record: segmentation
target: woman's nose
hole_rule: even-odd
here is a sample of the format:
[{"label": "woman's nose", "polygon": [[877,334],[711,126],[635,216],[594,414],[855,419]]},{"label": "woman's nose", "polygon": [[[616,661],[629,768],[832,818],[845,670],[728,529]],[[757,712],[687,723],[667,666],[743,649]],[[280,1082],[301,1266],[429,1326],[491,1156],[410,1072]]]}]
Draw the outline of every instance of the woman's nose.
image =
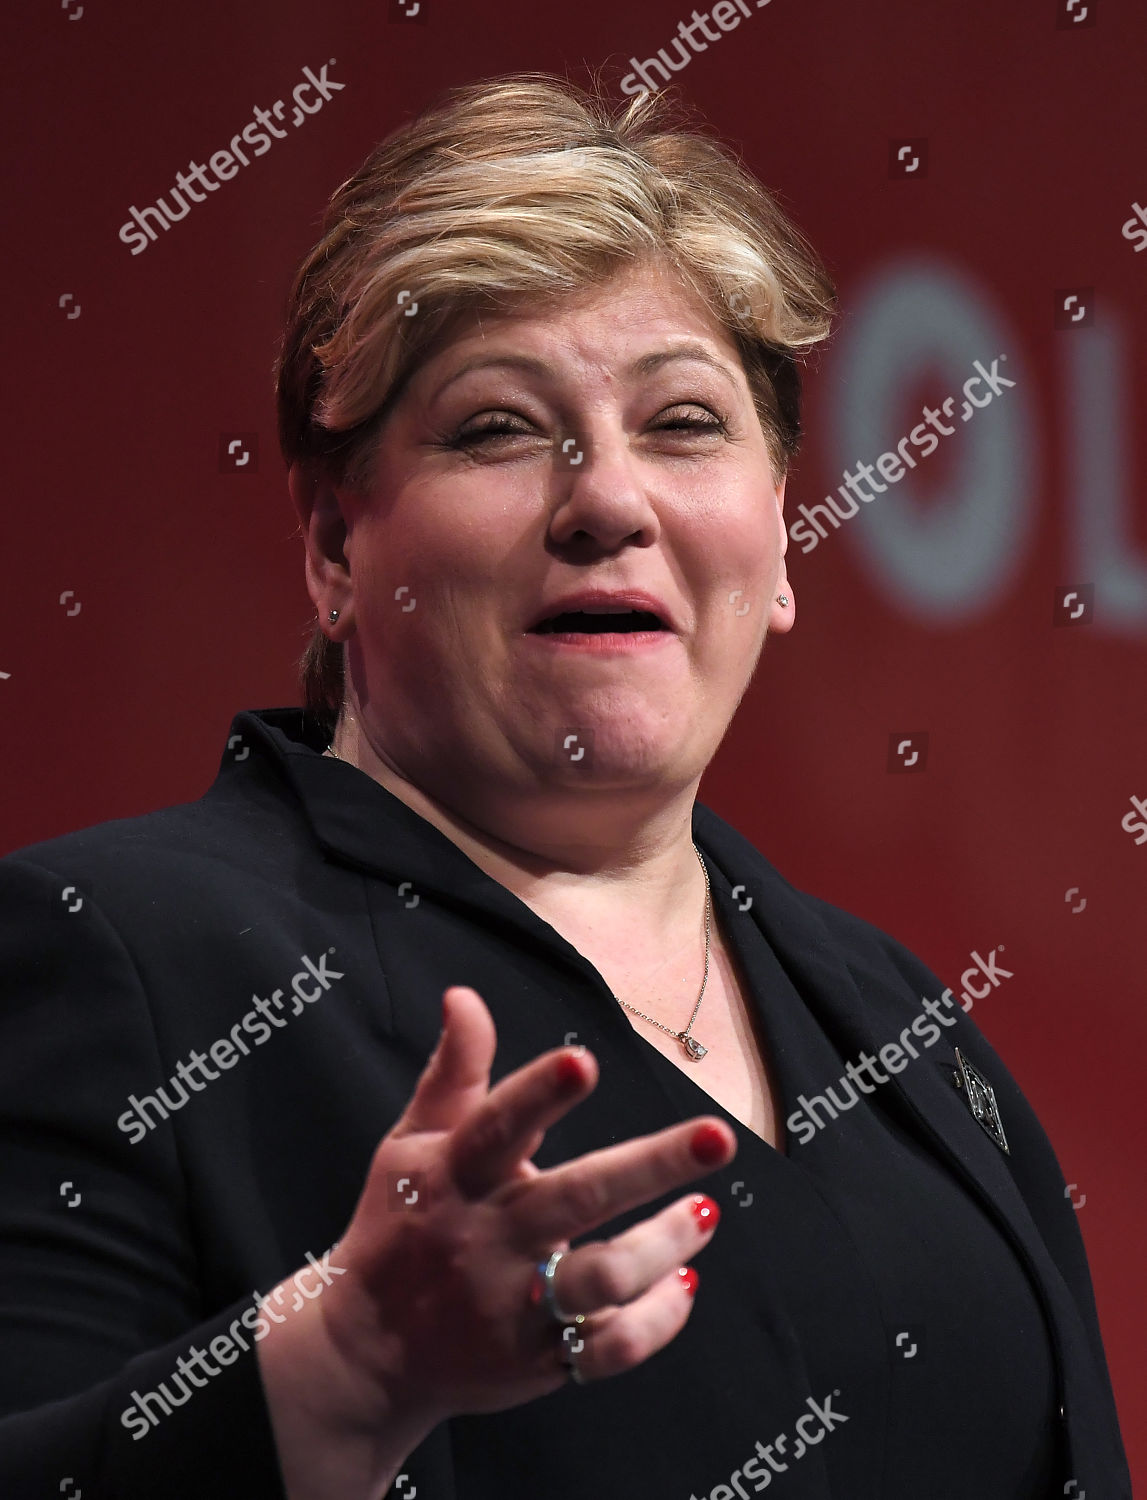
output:
[{"label": "woman's nose", "polygon": [[550,531],[555,541],[568,541],[580,534],[591,535],[608,550],[633,537],[641,545],[649,545],[659,535],[660,525],[653,501],[623,432],[607,434],[582,430],[562,433],[555,439],[552,475],[554,508]]}]

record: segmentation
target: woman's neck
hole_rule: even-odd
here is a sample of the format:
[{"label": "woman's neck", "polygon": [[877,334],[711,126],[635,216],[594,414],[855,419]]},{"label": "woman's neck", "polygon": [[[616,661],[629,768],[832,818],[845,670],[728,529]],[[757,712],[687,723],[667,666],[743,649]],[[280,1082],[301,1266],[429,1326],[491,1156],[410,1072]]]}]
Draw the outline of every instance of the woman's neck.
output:
[{"label": "woman's neck", "polygon": [[626,936],[640,930],[646,942],[678,942],[684,915],[702,911],[706,881],[692,842],[692,810],[696,786],[650,807],[648,795],[626,804],[627,816],[618,812],[625,800],[620,793],[595,795],[592,791],[558,791],[541,810],[536,799],[525,816],[521,814],[521,798],[509,798],[512,808],[499,819],[497,797],[484,797],[474,817],[430,793],[378,753],[353,723],[341,724],[333,745],[338,757],[362,770],[445,835],[477,865],[568,937],[572,931],[610,946],[624,947]]}]

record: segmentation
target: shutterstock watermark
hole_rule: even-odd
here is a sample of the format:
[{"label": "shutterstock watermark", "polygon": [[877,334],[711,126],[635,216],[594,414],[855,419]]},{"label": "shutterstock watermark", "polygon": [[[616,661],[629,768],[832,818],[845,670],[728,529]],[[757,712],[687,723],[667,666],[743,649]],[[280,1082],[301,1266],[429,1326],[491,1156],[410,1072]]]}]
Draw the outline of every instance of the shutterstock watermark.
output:
[{"label": "shutterstock watermark", "polygon": [[788,1436],[782,1432],[768,1444],[756,1441],[755,1455],[748,1458],[741,1467],[733,1471],[728,1481],[717,1484],[707,1496],[690,1495],[690,1500],[732,1500],[734,1494],[744,1500],[748,1500],[749,1493],[742,1484],[742,1476],[754,1482],[752,1487],[754,1494],[766,1489],[776,1476],[787,1471],[792,1464],[783,1460],[785,1454],[793,1462],[799,1461],[811,1447],[817,1446],[838,1427],[849,1421],[849,1417],[832,1407],[833,1398],[841,1396],[840,1390],[834,1390],[822,1402],[810,1397],[805,1403],[809,1410],[801,1415],[794,1424],[796,1440],[792,1450],[788,1449]]},{"label": "shutterstock watermark", "polygon": [[1136,253],[1147,249],[1147,209],[1135,201],[1132,205],[1133,217],[1129,218],[1122,226],[1122,236],[1130,241],[1137,241],[1134,246]]},{"label": "shutterstock watermark", "polygon": [[207,1053],[192,1050],[189,1061],[180,1061],[168,1082],[174,1097],[168,1098],[167,1085],[157,1087],[155,1096],[129,1096],[130,1108],[117,1119],[118,1128],[131,1137],[131,1145],[139,1143],[158,1123],[148,1118],[149,1109],[165,1120],[189,1101],[190,1091],[199,1093],[221,1075],[207,1064],[208,1053],[218,1069],[228,1071],[250,1052],[244,1032],[254,1046],[261,1046],[270,1038],[273,1029],[281,1029],[329,989],[332,982],[345,977],[343,973],[328,968],[328,953],[323,953],[316,964],[308,955],[302,955],[300,961],[304,967],[288,981],[295,1005],[285,1019],[273,1012],[283,1010],[283,988],[276,989],[269,1000],[253,995],[253,1005],[230,1030],[228,1038],[222,1038],[211,1044]]},{"label": "shutterstock watermark", "polygon": [[[158,1425],[162,1415],[170,1415],[173,1408],[185,1405],[197,1389],[202,1389],[225,1367],[234,1363],[242,1352],[248,1352],[251,1346],[240,1330],[245,1329],[253,1335],[252,1342],[257,1344],[270,1333],[271,1322],[285,1323],[287,1314],[273,1312],[271,1303],[281,1306],[283,1287],[279,1286],[267,1298],[253,1292],[254,1304],[231,1323],[228,1333],[217,1335],[205,1350],[194,1345],[176,1360],[177,1371],[171,1374],[169,1381],[160,1382],[158,1389],[142,1393],[132,1390],[132,1403],[121,1414],[121,1425],[133,1433],[133,1441],[142,1440]],[[289,1311],[299,1311],[307,1300],[315,1300],[333,1281],[333,1276],[345,1274],[345,1269],[330,1264],[330,1257],[338,1242],[318,1260],[309,1250],[306,1256],[309,1266],[298,1271],[288,1284],[296,1290]],[[313,1290],[306,1289],[302,1279],[313,1274],[318,1278]]]},{"label": "shutterstock watermark", "polygon": [[[920,1054],[911,1038],[915,1037],[925,1049],[940,1041],[943,1029],[956,1025],[955,1017],[942,1011],[941,1006],[953,1009],[953,989],[947,988],[938,1001],[923,997],[924,1014],[918,1016],[902,1030],[897,1040],[880,1047],[878,1057],[862,1051],[858,1061],[846,1063],[844,1075],[822,1095],[798,1096],[798,1109],[785,1119],[788,1132],[796,1134],[800,1145],[808,1144],[821,1129],[857,1104],[861,1094],[870,1095],[889,1081],[877,1065],[878,1060],[891,1076],[907,1069],[909,1060],[919,1059]],[[983,999],[1006,978],[1014,974],[998,965],[996,955],[1002,949],[994,948],[985,960],[975,949],[972,954],[973,964],[961,975],[963,1011],[971,1011],[975,999]],[[982,974],[987,982],[974,987],[973,983]],[[817,1118],[819,1109],[828,1119]],[[836,1092],[838,1085],[841,1091],[839,1099]]]},{"label": "shutterstock watermark", "polygon": [[[662,83],[668,82],[672,74],[683,70],[694,56],[708,49],[709,44],[722,40],[723,35],[735,30],[745,18],[751,18],[757,10],[766,7],[772,0],[721,0],[708,12],[701,13],[694,9],[691,22],[679,22],[672,45],[676,50],[676,61],[665,48],[660,48],[657,56],[640,61],[634,56],[629,61],[634,71],[625,75],[620,84],[622,93],[639,97],[656,90],[660,85],[650,77],[650,69],[656,69]],[[717,26],[716,31],[709,25],[710,15]],[[697,31],[708,40],[698,40]]]},{"label": "shutterstock watermark", "polygon": [[[941,421],[941,416],[950,417],[956,398],[948,397],[940,408],[922,407],[923,420],[898,442],[895,451],[880,453],[874,465],[861,462],[855,465],[855,473],[845,470],[836,492],[849,510],[841,509],[832,495],[826,496],[824,503],[798,507],[802,519],[795,520],[789,528],[790,537],[801,544],[802,553],[809,554],[828,533],[817,514],[828,521],[835,531],[846,520],[858,513],[861,503],[869,503],[903,478],[908,469],[916,467],[919,460],[929,457],[939,446],[940,438],[952,435],[958,429]],[[1016,384],[999,373],[998,366],[1007,356],[1002,355],[992,361],[990,372],[978,359],[973,367],[977,373],[964,382],[960,421],[967,422],[1005,389]],[[982,400],[973,392],[983,386]],[[887,483],[882,483],[875,476],[876,469]],[[873,493],[866,491],[863,485],[870,485]]]},{"label": "shutterstock watermark", "polygon": [[[130,218],[120,227],[119,238],[137,256],[159,237],[156,229],[166,232],[175,223],[187,217],[193,204],[202,202],[255,157],[268,153],[275,139],[284,139],[289,132],[278,125],[287,123],[284,100],[279,99],[268,110],[256,107],[251,120],[231,137],[228,148],[215,151],[205,164],[192,160],[186,170],[176,174],[175,183],[168,194],[141,209],[133,205],[129,210]],[[309,66],[303,69],[303,80],[293,88],[290,98],[294,106],[289,122],[295,129],[321,110],[326,102],[346,85],[328,78],[328,69],[336,64],[333,58],[316,73]]]},{"label": "shutterstock watermark", "polygon": [[[1147,798],[1131,794],[1130,799],[1133,811],[1125,814],[1121,821],[1121,826],[1126,833],[1139,835],[1133,840],[1137,846],[1147,842]],[[1136,812],[1140,815],[1137,821]]]}]

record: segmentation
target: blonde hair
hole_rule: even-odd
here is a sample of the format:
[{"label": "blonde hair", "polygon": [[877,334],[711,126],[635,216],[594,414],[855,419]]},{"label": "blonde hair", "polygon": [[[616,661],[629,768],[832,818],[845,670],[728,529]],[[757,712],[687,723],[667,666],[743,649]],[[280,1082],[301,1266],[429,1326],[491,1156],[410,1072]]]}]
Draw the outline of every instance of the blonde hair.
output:
[{"label": "blonde hair", "polygon": [[[458,87],[384,139],[330,200],[317,244],[302,262],[291,288],[276,378],[280,443],[287,464],[307,463],[338,484],[366,489],[381,428],[410,377],[460,315],[593,287],[627,264],[654,255],[675,269],[737,343],[778,480],[801,442],[800,379],[795,357],[827,338],[837,298],[819,257],[775,201],[723,143],[678,123],[678,100],[659,90],[612,109],[598,83],[590,93],[555,75],[530,71]],[[299,667],[307,707],[332,731],[344,694],[342,650],[317,625]]]}]

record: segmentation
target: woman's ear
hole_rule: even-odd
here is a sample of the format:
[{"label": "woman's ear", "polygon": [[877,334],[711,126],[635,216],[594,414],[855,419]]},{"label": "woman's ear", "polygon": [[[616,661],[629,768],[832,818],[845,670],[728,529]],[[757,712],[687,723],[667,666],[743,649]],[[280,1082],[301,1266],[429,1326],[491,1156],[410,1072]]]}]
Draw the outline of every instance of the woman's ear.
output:
[{"label": "woman's ear", "polygon": [[[788,547],[788,532],[784,521],[783,510],[787,477],[782,478],[775,488],[776,515],[780,538],[780,561],[774,594],[769,610],[769,633],[787,633],[795,625],[795,602],[791,585],[787,582],[787,572],[784,562]],[[782,605],[779,601],[782,596],[789,602]]]},{"label": "woman's ear", "polygon": [[[289,470],[288,488],[299,519],[306,552],[305,569],[308,590],[323,629],[331,639],[343,639],[348,625],[352,593],[349,566],[345,551],[348,532],[342,491],[323,473],[306,462],[296,462]],[[338,611],[338,627],[332,627],[328,618],[332,610]]]},{"label": "woman's ear", "polygon": [[780,483],[776,485],[775,492],[778,520],[780,525],[781,543],[780,551],[782,558],[787,554],[788,544],[788,533],[783,516],[783,512],[787,481],[787,475],[780,479]]}]

